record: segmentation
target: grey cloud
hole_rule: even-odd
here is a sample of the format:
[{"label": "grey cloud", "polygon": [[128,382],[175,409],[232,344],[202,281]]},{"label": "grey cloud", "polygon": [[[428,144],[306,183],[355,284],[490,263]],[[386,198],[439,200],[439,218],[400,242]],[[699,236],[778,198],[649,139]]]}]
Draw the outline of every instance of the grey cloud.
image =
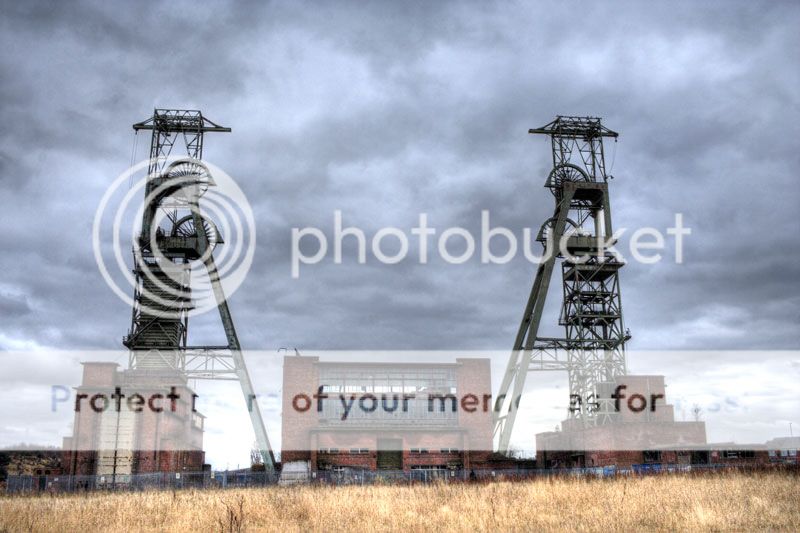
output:
[{"label": "grey cloud", "polygon": [[[15,302],[0,301],[5,336],[65,347],[116,347],[128,326],[127,308],[104,286],[92,262],[89,228],[103,189],[129,164],[133,135],[129,124],[146,118],[154,106],[199,107],[213,120],[233,127],[233,134],[208,136],[205,156],[237,178],[255,209],[260,237],[254,267],[231,305],[246,347],[271,349],[286,345],[319,348],[502,348],[510,345],[535,271],[522,257],[505,266],[417,264],[413,238],[409,262],[393,266],[355,265],[353,243],[346,244],[346,264],[307,266],[297,282],[289,277],[290,228],[318,225],[330,235],[334,208],[370,235],[383,224],[410,229],[421,211],[439,228],[458,225],[477,230],[481,209],[490,209],[493,225],[536,230],[552,209],[552,199],[541,185],[550,166],[547,142],[525,133],[560,113],[601,115],[622,137],[608,152],[613,162],[612,202],[618,227],[667,226],[678,210],[692,227],[684,265],[628,265],[623,274],[623,299],[634,348],[796,348],[800,298],[795,283],[798,236],[790,229],[800,194],[795,178],[798,94],[797,8],[793,3],[637,4],[585,7],[591,26],[568,24],[575,12],[561,4],[486,4],[476,3],[395,4],[221,4],[199,9],[188,4],[144,8],[135,4],[7,4],[3,6],[0,102],[6,126],[0,134],[0,182],[3,228],[2,282],[23,298],[29,312],[13,312]],[[202,340],[219,335],[212,316],[196,319],[191,332]],[[145,155],[148,139],[140,133],[138,158]]]},{"label": "grey cloud", "polygon": [[31,309],[28,303],[27,298],[23,295],[16,295],[0,292],[0,312],[4,315],[11,315],[15,316],[24,315],[30,313]]}]

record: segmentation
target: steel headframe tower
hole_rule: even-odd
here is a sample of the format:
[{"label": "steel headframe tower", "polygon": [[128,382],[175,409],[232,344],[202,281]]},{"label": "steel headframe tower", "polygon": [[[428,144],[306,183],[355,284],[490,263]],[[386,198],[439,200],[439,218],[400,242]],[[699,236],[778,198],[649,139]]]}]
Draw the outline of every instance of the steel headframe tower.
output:
[{"label": "steel headframe tower", "polygon": [[[155,109],[152,117],[133,126],[134,130],[151,130],[150,162],[145,190],[145,202],[140,233],[134,255],[136,285],[131,327],[122,342],[130,351],[129,367],[143,372],[178,374],[188,379],[236,380],[240,383],[250,415],[257,442],[268,472],[274,472],[274,457],[243,356],[238,338],[212,253],[215,246],[224,243],[213,222],[201,216],[200,201],[206,189],[214,185],[213,178],[202,161],[204,134],[210,132],[231,132],[230,128],[220,126],[205,118],[200,111]],[[189,312],[192,308],[190,280],[190,262],[201,260],[207,271],[227,342],[219,346],[187,346]],[[176,143],[184,145],[186,156],[166,165]]]},{"label": "steel headframe tower", "polygon": [[[560,116],[542,128],[530,129],[529,133],[549,135],[551,140],[553,167],[545,183],[555,198],[554,214],[542,226],[537,238],[545,247],[546,252],[537,272],[495,405],[494,435],[499,438],[499,452],[507,451],[526,376],[529,371],[567,371],[569,379],[569,417],[578,421],[585,427],[613,421],[612,383],[615,377],[626,374],[625,343],[630,337],[623,325],[619,272],[624,263],[605,248],[613,245],[613,230],[604,155],[603,138],[616,138],[618,134],[603,126],[599,118]],[[564,327],[565,338],[549,338],[537,336],[552,274],[558,259],[561,263],[563,295],[559,324]]]}]

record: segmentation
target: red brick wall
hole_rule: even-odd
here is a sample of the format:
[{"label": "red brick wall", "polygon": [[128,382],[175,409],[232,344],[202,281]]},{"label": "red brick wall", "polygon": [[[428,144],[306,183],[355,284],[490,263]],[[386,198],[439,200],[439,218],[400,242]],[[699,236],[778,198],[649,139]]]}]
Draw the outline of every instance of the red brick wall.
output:
[{"label": "red brick wall", "polygon": [[[479,359],[459,358],[457,372],[457,396],[461,404],[458,411],[459,419],[459,426],[467,430],[468,437],[467,448],[469,452],[481,456],[487,452],[491,453],[493,447],[492,430],[493,403],[492,399],[490,359]],[[468,412],[463,407],[468,407],[476,411]],[[476,398],[478,403],[474,406]],[[486,397],[490,398],[487,403]]]},{"label": "red brick wall", "polygon": [[[317,435],[318,449],[329,450],[333,448],[339,449],[338,453],[319,453],[313,449],[312,469],[328,466],[342,466],[375,469],[377,465],[378,439],[399,440],[402,444],[404,470],[410,470],[412,466],[423,466],[428,465],[445,466],[456,463],[465,464],[464,451],[464,433],[456,430],[451,432],[433,433],[400,431],[396,433],[386,432],[377,435],[373,432],[350,432],[322,431]],[[349,450],[367,448],[368,454],[354,454]],[[411,453],[412,449],[427,450],[427,453]],[[441,452],[442,448],[459,450],[457,452]]]},{"label": "red brick wall", "polygon": [[[311,406],[306,412],[301,412],[294,408],[292,403],[296,395],[303,394],[310,397],[317,388],[319,383],[317,364],[320,358],[316,357],[294,356],[285,356],[283,363],[283,383],[282,396],[281,461],[286,462],[311,459],[311,451],[314,447],[311,438],[310,430],[318,425],[318,415],[313,397]],[[305,405],[298,400],[298,404],[301,408]]]},{"label": "red brick wall", "polygon": [[[155,394],[167,395],[173,385],[178,398],[175,411],[171,411],[171,402],[165,398],[159,402],[164,411],[158,413],[144,406],[141,412],[134,413],[133,461],[132,472],[136,473],[203,470],[204,454],[202,447],[202,428],[193,424],[192,400],[194,392],[176,377],[159,378],[134,371],[118,372],[116,363],[84,363],[83,384],[76,388],[76,394],[86,394],[89,398],[81,400],[81,409],[74,414],[73,436],[64,439],[64,451],[62,458],[64,472],[76,475],[93,475],[96,471],[96,462],[102,413],[94,412],[87,401],[93,394],[102,394],[109,398],[115,391],[115,387],[119,387],[126,398],[135,393],[147,398]],[[128,409],[124,398],[120,406],[121,410]],[[112,400],[108,408],[115,413],[116,408]]]},{"label": "red brick wall", "polygon": [[[673,407],[667,404],[664,380],[664,376],[654,375],[627,375],[616,378],[616,384],[626,387],[620,390],[620,394],[625,396],[619,400],[619,409],[620,420],[624,422],[665,421],[674,421]],[[644,407],[640,412],[635,411]]]},{"label": "red brick wall", "polygon": [[83,369],[82,385],[86,387],[108,387],[113,386],[116,382],[117,370],[119,366],[117,363],[109,363],[98,362],[94,363],[82,363]]},{"label": "red brick wall", "polygon": [[[406,469],[413,465],[444,465],[460,462],[466,466],[473,460],[486,460],[492,449],[492,409],[490,363],[488,359],[458,359],[456,365],[456,395],[458,402],[458,426],[420,431],[415,427],[362,431],[320,426],[314,395],[319,384],[318,357],[286,356],[284,362],[282,402],[282,462],[310,460],[314,469],[320,464],[369,468],[376,468],[378,438],[401,439],[404,455],[404,465]],[[311,399],[311,407],[305,412],[299,412],[291,402],[302,393]],[[317,454],[322,449],[339,448],[338,454]],[[411,448],[427,448],[428,454],[410,454]],[[368,454],[349,454],[350,449],[368,449]],[[442,448],[457,449],[458,453],[440,452]],[[463,400],[465,395],[474,395],[474,399]],[[299,405],[305,406],[307,402],[298,400]]]}]

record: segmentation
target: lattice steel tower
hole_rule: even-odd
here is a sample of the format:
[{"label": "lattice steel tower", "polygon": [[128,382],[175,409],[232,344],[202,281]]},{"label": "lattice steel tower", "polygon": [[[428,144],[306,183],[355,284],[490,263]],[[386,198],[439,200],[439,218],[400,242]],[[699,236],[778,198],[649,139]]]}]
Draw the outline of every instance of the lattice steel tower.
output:
[{"label": "lattice steel tower", "polygon": [[[539,263],[536,275],[496,402],[494,431],[501,452],[507,451],[526,376],[529,371],[567,371],[569,380],[569,418],[578,419],[585,426],[608,423],[614,420],[613,403],[610,398],[614,377],[626,374],[625,343],[630,337],[623,325],[619,272],[624,263],[608,250],[613,232],[603,145],[604,138],[616,138],[618,134],[603,126],[599,118],[558,116],[553,122],[528,132],[547,135],[551,138],[553,167],[545,183],[555,199],[554,214],[542,226],[536,239],[545,246],[545,259]],[[558,260],[561,264],[563,299],[558,324],[564,327],[564,338],[538,337],[540,323],[552,274]]]},{"label": "lattice steel tower", "polygon": [[[210,132],[231,132],[230,128],[222,127],[205,118],[200,111],[156,109],[152,117],[133,126],[134,130],[151,130],[150,161],[145,189],[145,200],[139,237],[134,249],[134,269],[136,284],[131,326],[122,343],[130,350],[129,368],[143,372],[160,373],[176,373],[188,379],[239,380],[248,407],[257,442],[268,471],[274,472],[274,459],[270,445],[214,259],[213,249],[224,242],[213,222],[201,215],[200,203],[204,192],[214,185],[213,177],[202,160],[204,134]],[[191,262],[202,261],[207,272],[227,341],[223,346],[191,346],[187,344],[189,316],[192,305],[190,280]],[[185,157],[168,159],[177,145],[185,148]]]}]

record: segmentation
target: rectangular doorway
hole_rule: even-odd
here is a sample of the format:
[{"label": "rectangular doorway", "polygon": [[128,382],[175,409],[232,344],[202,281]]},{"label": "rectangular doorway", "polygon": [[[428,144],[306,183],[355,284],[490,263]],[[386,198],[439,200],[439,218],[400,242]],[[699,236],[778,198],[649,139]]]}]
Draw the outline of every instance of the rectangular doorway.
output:
[{"label": "rectangular doorway", "polygon": [[380,470],[403,470],[403,462],[402,439],[378,439],[377,448],[377,468]]}]

